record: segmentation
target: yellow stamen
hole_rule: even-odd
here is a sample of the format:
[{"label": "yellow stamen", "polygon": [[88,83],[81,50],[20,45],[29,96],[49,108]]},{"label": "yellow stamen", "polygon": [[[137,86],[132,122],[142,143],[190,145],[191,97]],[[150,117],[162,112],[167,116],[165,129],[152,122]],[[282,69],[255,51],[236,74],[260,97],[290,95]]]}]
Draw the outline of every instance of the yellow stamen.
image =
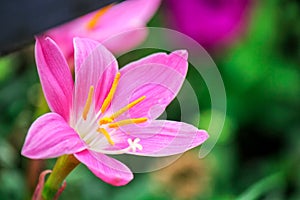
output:
[{"label": "yellow stamen", "polygon": [[105,117],[101,119],[100,118],[99,124],[101,125],[110,123],[119,116],[128,110],[136,105],[142,101],[147,97],[145,96],[143,96],[130,103],[113,114],[109,117]]},{"label": "yellow stamen", "polygon": [[110,123],[114,120],[112,119],[107,117],[103,117],[105,118],[100,119],[99,124],[101,125],[105,124]]},{"label": "yellow stamen", "polygon": [[113,121],[115,119],[122,114],[128,110],[136,105],[142,101],[147,97],[145,96],[143,96],[130,103],[126,106],[122,108],[110,116],[110,117]]},{"label": "yellow stamen", "polygon": [[111,102],[117,87],[120,77],[120,73],[118,72],[116,75],[116,76],[114,80],[111,88],[108,94],[103,103],[101,108],[101,112],[104,113]]},{"label": "yellow stamen", "polygon": [[86,120],[88,113],[90,109],[90,107],[92,103],[92,99],[94,91],[94,86],[90,86],[89,92],[88,95],[85,106],[84,107],[82,115],[83,119]]},{"label": "yellow stamen", "polygon": [[109,124],[108,126],[111,128],[115,128],[126,125],[133,124],[137,124],[146,122],[149,119],[145,118],[132,118],[134,119],[129,119],[123,120],[113,123]]},{"label": "yellow stamen", "polygon": [[112,5],[109,5],[105,7],[104,7],[95,13],[95,14],[92,18],[88,23],[87,25],[87,29],[91,30],[96,27],[97,23],[98,23],[100,18],[115,4],[110,4]]},{"label": "yellow stamen", "polygon": [[102,128],[98,128],[97,131],[98,132],[102,133],[106,138],[111,145],[114,145],[115,144],[113,140],[111,138],[109,134],[106,130],[107,129]]}]

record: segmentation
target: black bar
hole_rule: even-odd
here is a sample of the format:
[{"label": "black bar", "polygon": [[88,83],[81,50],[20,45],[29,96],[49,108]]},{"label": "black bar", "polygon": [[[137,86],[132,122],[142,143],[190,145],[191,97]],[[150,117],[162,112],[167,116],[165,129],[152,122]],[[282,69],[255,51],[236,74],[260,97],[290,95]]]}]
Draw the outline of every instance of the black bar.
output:
[{"label": "black bar", "polygon": [[0,34],[0,55],[6,54],[18,49],[27,44],[33,41],[34,35],[42,32],[50,28],[71,20],[82,15],[115,2],[119,2],[123,0],[1,0],[0,5],[0,25],[1,29]]}]

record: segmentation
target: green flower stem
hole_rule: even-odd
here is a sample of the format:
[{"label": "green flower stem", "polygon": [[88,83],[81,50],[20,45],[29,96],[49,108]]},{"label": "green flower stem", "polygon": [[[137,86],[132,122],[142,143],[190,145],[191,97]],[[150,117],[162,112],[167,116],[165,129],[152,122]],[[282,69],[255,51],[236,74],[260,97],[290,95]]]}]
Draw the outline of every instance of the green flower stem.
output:
[{"label": "green flower stem", "polygon": [[60,157],[57,160],[52,172],[47,180],[45,184],[42,192],[42,196],[43,200],[52,200],[55,196],[59,188],[61,187],[62,183],[70,172],[80,163],[73,155],[64,155]]}]

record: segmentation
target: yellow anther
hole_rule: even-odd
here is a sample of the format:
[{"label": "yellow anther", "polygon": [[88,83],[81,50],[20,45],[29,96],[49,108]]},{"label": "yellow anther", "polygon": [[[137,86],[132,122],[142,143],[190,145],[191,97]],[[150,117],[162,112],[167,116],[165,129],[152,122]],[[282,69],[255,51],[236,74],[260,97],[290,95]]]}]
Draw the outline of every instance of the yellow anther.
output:
[{"label": "yellow anther", "polygon": [[112,145],[114,145],[115,144],[113,140],[111,138],[109,134],[106,129],[102,128],[98,128],[97,131],[98,132],[103,134],[106,138],[108,142]]},{"label": "yellow anther", "polygon": [[130,103],[126,106],[122,108],[110,116],[110,119],[114,120],[115,119],[122,114],[128,110],[136,105],[142,101],[147,97],[145,96],[143,96]]},{"label": "yellow anther", "polygon": [[100,18],[115,4],[110,4],[112,5],[109,5],[105,7],[104,7],[95,13],[95,14],[92,18],[87,24],[87,29],[91,30],[96,27],[97,23],[98,23]]},{"label": "yellow anther", "polygon": [[116,75],[116,76],[114,80],[111,88],[108,94],[103,103],[101,108],[101,112],[104,113],[111,102],[117,87],[120,77],[120,73],[118,72]]},{"label": "yellow anther", "polygon": [[99,120],[99,125],[101,125],[105,124],[110,123],[114,120],[113,119],[106,117],[103,118]]},{"label": "yellow anther", "polygon": [[94,92],[94,86],[90,86],[89,92],[88,95],[85,106],[84,107],[82,115],[83,119],[86,120],[87,116],[91,106],[92,102],[92,100]]},{"label": "yellow anther", "polygon": [[109,124],[108,126],[111,128],[115,128],[126,125],[133,124],[137,124],[146,122],[149,119],[145,118],[132,118],[134,119],[129,119],[123,120],[113,123]]}]

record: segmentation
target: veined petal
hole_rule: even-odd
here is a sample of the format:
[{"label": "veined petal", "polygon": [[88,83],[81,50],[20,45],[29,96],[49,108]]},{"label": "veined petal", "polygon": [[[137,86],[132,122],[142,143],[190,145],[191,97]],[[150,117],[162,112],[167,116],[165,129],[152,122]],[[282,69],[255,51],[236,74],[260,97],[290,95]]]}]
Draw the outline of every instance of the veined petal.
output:
[{"label": "veined petal", "polygon": [[111,106],[111,112],[115,112],[119,109],[125,106],[131,102],[143,96],[146,96],[145,100],[135,106],[122,116],[119,118],[135,118],[146,117],[149,119],[155,119],[162,114],[167,105],[173,100],[179,91],[182,85],[186,75],[188,65],[187,58],[187,53],[184,49],[179,51],[176,51],[168,55],[163,53],[154,54],[138,61],[129,64],[120,70],[121,76],[117,90]]},{"label": "veined petal", "polygon": [[98,177],[104,181],[110,184],[117,186],[121,186],[126,184],[132,180],[133,179],[133,175],[129,168],[127,166],[120,162],[103,154],[97,153],[92,151],[84,150],[84,151],[74,154],[77,159],[84,164]]},{"label": "veined petal", "polygon": [[79,18],[53,28],[45,32],[44,35],[46,35],[54,39],[57,43],[65,57],[66,57],[67,61],[71,60],[73,64],[74,59],[73,56],[74,52],[73,43],[72,44],[74,36],[79,36],[82,31],[80,30],[83,24],[83,22],[80,17]]},{"label": "veined petal", "polygon": [[138,150],[135,152],[130,151],[129,154],[158,157],[156,156],[167,156],[182,153],[203,143],[208,137],[207,131],[197,129],[197,128],[189,124],[174,121],[162,120],[155,120],[150,123],[144,126],[136,125],[125,126],[119,129],[119,137],[123,136],[123,140],[126,145],[128,137],[140,139],[139,144],[142,145],[142,150]]},{"label": "veined petal", "polygon": [[94,100],[96,110],[99,110],[103,102],[109,91],[118,69],[118,65],[116,60],[114,56],[103,46],[101,44],[89,39],[76,38],[74,39],[75,55],[75,62],[77,66],[76,68],[80,68],[75,75],[75,86],[74,109],[74,113],[77,119],[82,113],[83,108],[86,102],[89,90],[92,85],[95,89]]},{"label": "veined petal", "polygon": [[[161,0],[129,0],[115,5],[106,12],[101,18],[99,22],[98,26],[101,27],[107,31],[110,31],[107,29],[117,29],[121,30],[121,29],[125,30],[131,27],[136,27],[136,25],[145,25],[150,19],[154,14],[158,8],[160,4]],[[113,33],[117,33],[119,32],[115,32]]]},{"label": "veined petal", "polygon": [[74,53],[75,71],[75,75],[77,75],[81,66],[90,55],[97,47],[99,44],[99,42],[92,40],[84,38],[80,38],[76,37],[73,40],[74,49]]},{"label": "veined petal", "polygon": [[175,70],[184,76],[186,76],[186,75],[188,68],[188,60],[187,62],[188,56],[188,52],[185,50],[177,50],[170,53],[171,54],[161,53],[156,53],[141,59],[134,62],[130,63],[121,69],[122,74],[131,73],[128,71],[130,71],[137,68],[142,65],[156,64],[168,66],[170,68]]},{"label": "veined petal", "polygon": [[[111,51],[115,53],[120,53],[133,48],[143,41],[147,35],[147,29],[137,29],[140,28],[144,28],[146,24],[151,18],[159,7],[161,0],[129,0],[115,5],[106,12],[100,19],[95,31],[90,33],[91,38],[96,38],[100,41]],[[97,36],[97,32],[102,34]]]},{"label": "veined petal", "polygon": [[133,49],[143,42],[146,38],[148,34],[148,29],[144,27],[135,27],[137,28],[133,28],[126,30],[121,30],[111,34],[110,37],[105,37],[101,40],[100,40],[103,45],[113,53],[119,55]]},{"label": "veined petal", "polygon": [[[49,30],[45,34],[56,39],[64,53],[68,59],[73,53],[72,41],[74,37],[87,37],[102,42],[109,38],[113,37],[119,33],[128,31],[136,28],[143,27],[150,19],[158,8],[161,0],[130,0],[114,5],[100,17],[95,27],[91,30],[87,28],[89,22],[99,10],[88,14],[62,25]],[[116,45],[111,41],[107,43],[109,49],[114,52],[118,52],[131,49],[134,46],[142,41],[146,37],[146,33],[142,31],[138,31],[134,32],[130,31],[130,35],[126,34],[124,35],[127,40],[117,40],[121,42]],[[117,37],[120,39],[125,37]],[[130,38],[129,36],[135,36]]]},{"label": "veined petal", "polygon": [[46,99],[51,111],[55,112],[62,116],[67,121],[69,121],[70,110],[72,103],[73,85],[73,81],[71,73],[66,61],[63,55],[60,50],[57,46],[55,42],[49,38],[41,38],[37,37],[36,39],[35,54],[38,72],[44,93]]},{"label": "veined petal", "polygon": [[26,137],[24,145],[22,149],[22,155],[34,159],[41,159],[52,158],[60,156],[66,154],[72,154],[83,150],[85,147],[79,136],[66,122],[61,116],[55,113],[49,113],[40,117],[34,122],[30,128]]}]

